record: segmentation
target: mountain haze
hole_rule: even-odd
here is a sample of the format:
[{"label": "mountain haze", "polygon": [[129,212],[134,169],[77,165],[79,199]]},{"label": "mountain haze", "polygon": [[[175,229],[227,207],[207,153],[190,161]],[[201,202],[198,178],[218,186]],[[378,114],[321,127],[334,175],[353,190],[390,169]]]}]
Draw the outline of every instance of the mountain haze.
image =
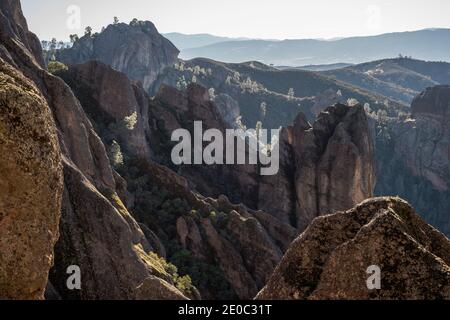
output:
[{"label": "mountain haze", "polygon": [[424,60],[443,61],[449,61],[450,41],[450,29],[428,29],[419,31],[383,34],[378,36],[354,37],[331,41],[307,39],[301,40],[284,40],[280,41],[258,40],[232,41],[222,42],[192,49],[182,50],[180,57],[184,59],[190,59],[198,57],[204,57],[226,62],[239,62],[255,60],[269,64],[295,66],[314,64],[352,63],[355,64],[370,61],[396,57],[401,54]]},{"label": "mountain haze", "polygon": [[393,59],[380,60],[323,72],[323,75],[329,76],[357,87],[382,95],[409,105],[412,102],[413,98],[428,87],[444,84],[450,84],[450,63],[442,62],[432,62],[406,58],[397,58]]},{"label": "mountain haze", "polygon": [[166,33],[162,35],[172,42],[178,49],[183,50],[205,46],[227,41],[246,40],[243,38],[234,38],[218,36],[213,35],[204,33],[205,34],[186,34],[175,32],[170,33]]}]

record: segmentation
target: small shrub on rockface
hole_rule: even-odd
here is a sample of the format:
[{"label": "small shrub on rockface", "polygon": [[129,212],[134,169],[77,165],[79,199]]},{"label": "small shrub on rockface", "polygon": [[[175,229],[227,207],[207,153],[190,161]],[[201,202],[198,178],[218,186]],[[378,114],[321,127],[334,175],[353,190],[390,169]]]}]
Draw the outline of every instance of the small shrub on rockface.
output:
[{"label": "small shrub on rockface", "polygon": [[56,74],[59,72],[68,70],[68,67],[64,64],[58,61],[50,61],[48,65],[48,72],[52,74]]},{"label": "small shrub on rockface", "polygon": [[183,292],[191,293],[193,288],[192,281],[191,277],[188,275],[184,275],[186,276],[179,277],[177,278],[176,283],[176,287]]},{"label": "small shrub on rockface", "polygon": [[170,277],[177,288],[184,293],[188,294],[192,293],[193,289],[194,289],[190,275],[179,276],[178,272],[178,268],[173,264],[158,256],[156,253],[150,252],[149,254],[150,258],[158,264]]},{"label": "small shrub on rockface", "polygon": [[126,128],[131,131],[132,129],[133,131],[138,121],[137,112],[135,111],[129,116],[125,117],[123,121]]},{"label": "small shrub on rockface", "polygon": [[200,220],[201,216],[197,211],[198,210],[191,210],[188,215],[188,217],[189,217],[195,220]]},{"label": "small shrub on rockface", "polygon": [[288,91],[287,95],[289,99],[290,100],[294,99],[295,95],[295,92],[293,88],[290,88]]},{"label": "small shrub on rockface", "polygon": [[124,159],[123,154],[122,154],[120,145],[114,140],[111,145],[110,148],[110,156],[112,163],[114,167],[118,167],[124,164]]},{"label": "small shrub on rockface", "polygon": [[209,216],[209,218],[210,218],[212,222],[216,222],[217,220],[217,213],[214,211],[212,211]]}]

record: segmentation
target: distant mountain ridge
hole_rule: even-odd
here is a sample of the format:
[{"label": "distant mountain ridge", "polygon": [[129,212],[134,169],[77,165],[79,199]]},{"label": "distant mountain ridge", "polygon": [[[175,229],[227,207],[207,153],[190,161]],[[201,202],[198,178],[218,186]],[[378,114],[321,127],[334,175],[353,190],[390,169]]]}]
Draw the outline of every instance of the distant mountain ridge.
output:
[{"label": "distant mountain ridge", "polygon": [[[344,103],[353,97],[362,104],[369,103],[373,110],[385,109],[389,113],[400,110],[407,110],[406,106],[392,101],[386,104],[387,96],[373,94],[366,90],[362,90],[346,83],[315,72],[300,70],[281,70],[256,62],[248,62],[236,64],[227,63],[201,58],[188,61],[181,61],[173,67],[165,68],[153,85],[150,91],[151,95],[155,95],[163,84],[175,87],[182,87],[194,82],[206,88],[213,88],[215,94],[220,98],[223,94],[231,98],[226,104],[236,105],[236,108],[242,117],[242,122],[247,126],[254,126],[258,121],[262,121],[265,127],[272,128],[290,125],[299,112],[303,112],[309,120],[313,121],[318,113],[328,106],[338,102]],[[293,93],[292,97],[287,96],[291,88]],[[261,113],[261,105],[265,106],[265,111]]]},{"label": "distant mountain ridge", "polygon": [[413,98],[428,87],[435,86],[441,84],[450,84],[450,63],[424,61],[408,58],[398,58],[396,59],[388,59],[375,61],[347,67],[333,70],[324,70],[323,75],[330,76],[336,79],[377,94],[383,95],[408,105],[412,102]]},{"label": "distant mountain ridge", "polygon": [[250,40],[247,38],[233,38],[229,37],[217,36],[205,33],[199,34],[186,34],[175,32],[170,33],[161,34],[173,43],[178,49],[183,50],[206,46],[221,42],[229,41]]},{"label": "distant mountain ridge", "polygon": [[332,63],[334,64],[313,65],[307,65],[295,67],[289,66],[276,66],[278,69],[283,70],[295,70],[314,71],[314,72],[329,71],[336,70],[344,68],[353,66],[353,64],[343,63]]},{"label": "distant mountain ridge", "polygon": [[254,60],[269,64],[291,66],[298,66],[312,64],[350,63],[354,64],[396,57],[401,54],[423,60],[444,61],[450,61],[448,53],[450,49],[450,29],[427,29],[416,31],[384,34],[375,36],[345,38],[331,41],[307,39],[301,40],[248,40],[220,42],[200,47],[182,50],[180,57],[184,59],[203,57],[215,60],[234,63]]}]

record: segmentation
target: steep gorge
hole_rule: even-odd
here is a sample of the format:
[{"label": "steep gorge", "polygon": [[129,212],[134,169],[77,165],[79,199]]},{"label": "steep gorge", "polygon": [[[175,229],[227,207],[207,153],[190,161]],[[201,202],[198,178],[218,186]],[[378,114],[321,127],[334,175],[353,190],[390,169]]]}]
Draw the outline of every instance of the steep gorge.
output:
[{"label": "steep gorge", "polygon": [[[171,148],[170,133],[179,128],[192,129],[193,121],[202,121],[204,129],[215,128],[223,132],[229,127],[220,111],[221,105],[211,101],[208,90],[192,83],[183,91],[163,85],[153,100],[147,96],[144,88],[101,62],[93,61],[71,67],[58,73],[72,88],[95,125],[104,143],[109,146],[115,140],[119,145],[125,161],[116,167],[126,181],[127,190],[123,190],[122,197],[129,211],[161,240],[167,258],[192,277],[204,298],[252,298],[265,283],[292,239],[310,223],[316,216],[337,210],[350,208],[357,203],[372,196],[374,177],[372,160],[373,152],[364,110],[360,106],[352,107],[340,105],[327,109],[315,124],[309,125],[301,114],[292,127],[284,129],[282,134],[281,169],[279,175],[266,177],[259,176],[259,167],[255,165],[174,166],[170,159]],[[125,116],[136,112],[136,120],[133,127],[126,127]],[[347,163],[346,167],[338,168],[336,163]],[[116,82],[120,83],[120,90],[113,90]],[[334,157],[342,159],[335,163]],[[142,153],[146,148],[150,152]],[[225,281],[218,281],[222,276]]]},{"label": "steep gorge", "polygon": [[[11,277],[11,269],[2,270],[2,290],[8,299],[42,298],[49,269],[53,259],[53,244],[57,240],[59,215],[61,215],[60,234],[55,253],[55,267],[51,274],[52,284],[63,298],[77,297],[86,299],[103,298],[127,299],[136,297],[136,288],[146,284],[146,280],[156,275],[163,296],[165,292],[173,297],[173,291],[180,297],[185,297],[169,283],[173,280],[161,267],[155,266],[155,261],[149,253],[150,247],[139,226],[117,199],[115,179],[104,146],[69,87],[60,79],[42,69],[43,61],[37,38],[29,32],[18,0],[2,1],[0,37],[2,70],[8,70],[8,64],[17,70],[6,71],[5,84],[14,86],[14,79],[28,78],[19,82],[27,90],[23,95],[33,105],[24,113],[27,103],[15,105],[8,99],[2,107],[2,114],[11,117],[15,113],[3,113],[9,110],[23,110],[15,116],[16,130],[20,130],[20,125],[32,127],[22,132],[43,131],[38,136],[28,136],[35,141],[18,154],[19,158],[15,163],[23,163],[17,170],[17,180],[1,186],[12,192],[28,192],[24,187],[37,188],[48,181],[33,197],[22,200],[23,207],[6,203],[2,199],[2,205],[7,205],[2,211],[2,227],[9,228],[13,237],[15,229],[21,230],[12,238],[8,239],[8,233],[2,233],[2,257],[11,257],[9,264],[1,264],[13,269],[15,260],[22,273],[16,272],[16,277]],[[66,269],[71,265],[80,265],[84,285],[79,293],[69,292],[65,285],[67,277]],[[50,194],[27,212],[35,212],[35,229],[27,227],[27,222],[20,219],[21,211],[15,212],[16,219],[10,220],[11,210],[27,210],[26,203],[31,203],[46,194]],[[32,164],[33,150],[39,150],[38,156],[43,160],[31,171],[23,166]],[[4,167],[13,165],[14,153],[2,152]],[[18,260],[17,255],[11,256],[6,253],[16,244],[24,257],[24,261]],[[14,191],[22,174],[28,177],[22,188]],[[62,188],[60,159],[64,169],[64,192]],[[18,293],[4,291],[23,285]],[[36,112],[34,128],[28,117],[33,116],[31,112]],[[15,89],[1,86],[8,95]],[[35,278],[27,285],[22,282],[28,280],[31,273]],[[34,268],[40,268],[34,273],[29,271],[30,265]],[[15,285],[9,284],[10,280],[18,280]],[[108,282],[114,289],[108,292]],[[57,134],[59,145],[54,140]],[[2,126],[12,122],[6,120]],[[27,98],[34,91],[34,97]],[[18,152],[22,145],[17,145]],[[103,232],[110,227],[110,232]],[[151,295],[145,298],[156,298]],[[36,183],[29,179],[37,179]],[[123,269],[122,263],[128,267]]]},{"label": "steep gorge", "polygon": [[[47,298],[58,299],[252,299],[262,289],[258,297],[266,299],[448,298],[448,240],[418,218],[411,207],[401,200],[392,198],[373,199],[354,206],[372,196],[376,180],[373,139],[364,108],[360,105],[349,106],[339,103],[325,108],[312,123],[301,112],[280,134],[280,170],[276,176],[262,177],[256,165],[204,166],[175,166],[170,159],[170,133],[179,128],[192,129],[193,121],[202,121],[205,128],[224,130],[234,125],[228,116],[237,112],[235,103],[222,94],[214,99],[208,89],[194,82],[181,90],[162,84],[153,98],[148,95],[151,86],[165,67],[175,63],[178,52],[149,22],[113,25],[100,34],[83,37],[75,50],[59,53],[71,61],[69,68],[52,75],[43,69],[43,61],[37,38],[28,31],[18,0],[6,0],[0,4],[0,139],[1,143],[0,254],[0,297],[10,299],[42,299],[47,284]],[[388,269],[389,290],[375,296],[361,286],[366,264],[375,260]],[[81,267],[82,290],[70,290],[66,285],[67,267],[72,265]],[[436,103],[437,110],[423,109],[419,100],[414,116],[433,118],[436,113],[447,113],[445,105]],[[403,285],[403,278],[414,272],[421,272],[422,276]],[[129,35],[118,40],[114,36],[118,29]],[[431,183],[440,182],[427,171]],[[398,247],[404,248],[400,256],[396,256]],[[136,41],[145,41],[138,49]],[[103,61],[90,61],[101,56]]]}]

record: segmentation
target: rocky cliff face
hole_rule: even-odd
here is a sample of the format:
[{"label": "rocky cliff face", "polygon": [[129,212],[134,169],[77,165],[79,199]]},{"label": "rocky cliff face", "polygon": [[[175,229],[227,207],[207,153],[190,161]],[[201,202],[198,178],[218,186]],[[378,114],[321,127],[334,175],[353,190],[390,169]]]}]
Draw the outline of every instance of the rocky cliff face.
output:
[{"label": "rocky cliff face", "polygon": [[[46,81],[49,99],[52,103],[55,120],[59,127],[64,161],[65,191],[63,199],[61,226],[61,237],[56,247],[56,263],[50,278],[53,285],[63,298],[88,299],[136,299],[137,290],[149,277],[156,276],[166,281],[168,285],[160,286],[163,293],[169,285],[173,287],[173,280],[166,270],[150,254],[151,248],[140,227],[123,205],[118,193],[118,183],[121,179],[111,167],[106,148],[91,123],[78,100],[67,85],[59,78],[47,77]],[[79,265],[82,271],[83,285],[81,291],[69,291],[65,284],[67,265]],[[184,297],[177,289],[173,288],[166,293],[171,295],[175,292]],[[151,294],[147,299],[155,299]]]},{"label": "rocky cliff face", "polygon": [[26,78],[17,70],[0,58],[0,173],[1,177],[0,186],[0,299],[42,299],[48,276],[48,272],[53,263],[53,247],[58,237],[58,230],[62,189],[62,180],[61,161],[54,123],[47,103],[33,83]]},{"label": "rocky cliff face", "polygon": [[[128,183],[129,195],[127,205],[141,223],[154,231],[168,249],[167,257],[184,271],[192,275],[204,298],[251,298],[262,287],[298,229],[302,230],[316,217],[321,214],[349,208],[372,195],[374,180],[372,156],[373,150],[364,111],[361,106],[351,107],[340,105],[328,108],[312,126],[300,115],[293,126],[283,130],[281,137],[281,169],[279,174],[273,177],[261,178],[258,166],[252,165],[196,165],[174,166],[170,159],[171,148],[170,135],[176,128],[192,129],[193,121],[202,121],[203,129],[216,128],[223,132],[230,126],[223,118],[218,105],[211,100],[207,89],[192,83],[184,92],[164,85],[153,100],[144,97],[138,109],[148,111],[148,119],[139,117],[137,121],[144,124],[143,130],[135,135],[142,137],[140,141],[148,141],[152,156],[150,161],[130,148],[126,133],[108,125],[100,132],[104,142],[112,136],[123,144],[124,153],[128,159],[120,171]],[[94,62],[71,67],[60,75],[71,84],[77,96],[87,103],[83,106],[89,114],[99,116],[100,122],[110,119],[122,119],[113,115],[120,109],[109,109],[99,98],[111,92],[113,101],[126,101],[120,107],[127,114],[131,112],[127,107],[133,105],[126,90],[112,93],[105,78],[114,78],[115,72],[106,66]],[[203,281],[209,277],[223,278],[228,287],[206,285]],[[100,74],[109,76],[95,77],[89,82],[82,79],[91,70],[103,70]],[[205,271],[200,277],[197,273],[199,263]],[[245,205],[234,206],[230,203],[241,203]],[[173,171],[160,165],[171,167]]]},{"label": "rocky cliff face", "polygon": [[[98,61],[90,61],[82,64],[73,66],[69,70],[60,72],[58,76],[62,77],[70,86],[80,100],[84,110],[92,122],[96,130],[102,137],[107,146],[110,146],[113,140],[117,141],[124,150],[136,157],[150,159],[152,152],[150,148],[149,123],[149,99],[142,87],[134,83],[125,75]],[[110,135],[105,135],[107,130]]]},{"label": "rocky cliff face", "polygon": [[108,26],[105,30],[98,34],[90,35],[86,35],[75,42],[72,48],[60,51],[57,55],[58,60],[70,65],[83,63],[92,60],[98,60],[110,66],[115,70],[123,72],[131,79],[141,82],[147,92],[159,74],[163,71],[165,67],[172,65],[177,61],[179,50],[168,40],[159,34],[154,25],[150,22],[138,21],[129,25],[122,23]]},{"label": "rocky cliff face", "polygon": [[[68,86],[60,79],[49,74],[40,67],[42,56],[36,48],[35,37],[27,29],[18,0],[1,2],[0,55],[2,59],[2,100],[6,100],[2,111],[2,136],[9,151],[2,152],[1,169],[7,179],[2,180],[2,194],[9,197],[2,200],[1,228],[7,228],[0,234],[2,255],[6,260],[2,265],[0,294],[8,298],[42,298],[49,268],[52,263],[53,245],[57,238],[60,201],[62,196],[60,236],[56,249],[55,266],[51,272],[51,287],[63,298],[104,299],[108,298],[121,299],[143,298],[150,299],[176,295],[181,298],[186,298],[173,284],[173,277],[167,272],[164,261],[150,254],[151,247],[137,223],[125,208],[117,194],[121,180],[111,167],[105,148],[79,103]],[[81,267],[82,287],[81,291],[70,291],[66,285],[67,275],[66,270],[71,264]],[[159,283],[158,297],[144,288],[149,282],[153,288]],[[58,161],[62,158],[64,170],[64,191],[61,190],[61,172]],[[8,62],[19,71],[12,70],[3,61]],[[55,141],[55,124],[59,145]]]},{"label": "rocky cliff face", "polygon": [[415,97],[411,105],[411,112],[414,117],[428,116],[433,117],[443,118],[445,119],[450,117],[450,85],[441,85],[439,86],[431,87],[426,89],[426,90]]},{"label": "rocky cliff face", "polygon": [[[281,215],[284,222],[291,211],[296,214],[291,219],[299,230],[304,230],[314,218],[320,215],[350,208],[359,202],[372,196],[375,183],[375,171],[373,159],[374,152],[371,135],[363,108],[359,105],[353,107],[337,104],[323,111],[312,125],[307,122],[304,116],[300,114],[295,121],[293,126],[288,128],[286,132],[281,135],[282,150],[287,148],[292,150],[293,155],[289,156],[286,152],[281,153],[282,158],[288,156],[288,160],[281,160],[285,167],[279,176],[285,189],[276,186],[277,192],[282,192],[285,200],[281,206],[273,209]],[[260,194],[260,198],[264,198],[272,207],[278,203],[275,199],[280,195],[271,196],[270,192]],[[294,185],[291,190],[288,185]],[[290,190],[295,193],[289,195]]]},{"label": "rocky cliff face", "polygon": [[[0,31],[2,42],[0,45],[0,52],[3,58],[10,64],[15,65],[15,61],[17,58],[34,59],[34,62],[43,67],[44,63],[40,42],[36,35],[29,31],[26,20],[23,15],[19,1],[13,0],[5,0],[0,3],[0,24],[2,27]],[[16,50],[10,50],[8,47],[15,41]]]},{"label": "rocky cliff face", "polygon": [[[378,199],[366,202],[352,210],[325,217],[320,216],[339,210],[346,210],[372,195],[374,183],[373,145],[363,107],[338,104],[326,108],[312,124],[301,114],[280,135],[280,172],[275,176],[261,177],[258,166],[174,166],[170,160],[170,133],[179,128],[192,129],[193,121],[203,121],[204,129],[215,128],[222,131],[235,125],[233,121],[240,111],[234,99],[225,94],[214,95],[201,85],[189,84],[183,91],[163,85],[152,100],[146,92],[162,69],[176,60],[177,50],[159,35],[151,23],[113,24],[100,34],[84,36],[72,49],[60,52],[60,58],[71,66],[54,77],[42,69],[42,56],[35,36],[28,31],[17,0],[0,3],[0,119],[0,171],[3,178],[0,182],[0,260],[0,298],[41,298],[47,282],[47,296],[68,299],[123,299],[252,298],[269,282],[259,296],[266,298],[355,298],[369,296],[359,282],[363,277],[360,268],[374,258],[387,273],[387,291],[374,297],[448,297],[448,244],[444,238],[417,218],[408,205],[397,199]],[[74,265],[81,268],[81,291],[67,288],[67,268]],[[257,83],[238,78],[232,89],[265,92]],[[295,237],[316,218],[314,222],[292,246],[270,281],[270,276]],[[290,101],[292,113],[303,100],[273,93],[273,98]],[[418,272],[422,277],[404,285],[405,273]],[[58,223],[60,215],[59,235],[49,283],[46,278],[53,259],[53,247],[58,236]],[[209,70],[195,67],[188,71],[199,76],[209,74]],[[236,76],[231,69],[212,81],[224,82],[228,75]],[[252,70],[274,70],[263,65],[240,66]],[[439,95],[437,110],[442,110],[445,95]],[[416,118],[431,115],[417,107]],[[190,275],[199,291],[182,275]],[[439,182],[434,175],[427,174],[431,183]],[[393,255],[399,247],[404,249],[399,257]],[[318,111],[325,101],[316,100]],[[339,268],[336,278],[331,268]],[[338,283],[344,290],[334,290]]]},{"label": "rocky cliff face", "polygon": [[[146,188],[157,188],[163,192],[165,197],[161,207],[164,212],[159,212],[159,206],[155,206],[154,202],[159,201],[157,195],[147,193],[147,199],[141,198],[142,193],[136,192],[135,211],[140,221],[149,226],[153,226],[156,233],[167,244],[169,260],[173,261],[182,271],[188,271],[204,299],[223,299],[227,298],[252,299],[264,285],[290,243],[297,234],[296,230],[288,225],[282,223],[268,213],[250,210],[243,205],[234,205],[223,195],[217,199],[206,198],[191,189],[187,180],[166,167],[153,164],[140,164],[140,175],[145,175],[151,183]],[[178,203],[178,208],[171,207]]]},{"label": "rocky cliff face", "polygon": [[[421,220],[408,203],[398,198],[376,198],[364,202],[348,211],[318,218],[306,230],[291,246],[265,288],[258,295],[258,299],[398,299],[450,299],[450,241],[436,230]],[[367,281],[372,273],[367,273],[368,268],[375,265],[381,269],[381,290],[367,288]]]},{"label": "rocky cliff face", "polygon": [[16,58],[24,57],[36,68],[41,61],[40,56],[36,54],[37,38],[29,32],[17,1],[2,1],[0,7],[0,177],[0,299],[43,299],[48,277],[48,272],[53,263],[53,247],[58,238],[58,234],[62,189],[62,171],[60,154],[55,127],[48,104],[34,83],[25,77],[16,64]]},{"label": "rocky cliff face", "polygon": [[450,226],[447,212],[450,198],[449,184],[450,180],[450,113],[450,86],[438,86],[430,88],[415,98],[411,106],[412,116],[405,120],[392,120],[386,119],[381,125],[381,134],[377,138],[377,155],[379,183],[376,190],[377,194],[399,195],[407,199],[422,213],[426,221],[437,227],[446,234],[450,235]]},{"label": "rocky cliff face", "polygon": [[[114,139],[120,142],[121,149],[127,161],[117,169],[123,174],[126,181],[123,199],[128,209],[136,216],[143,226],[147,238],[156,241],[151,247],[178,265],[180,270],[194,277],[194,283],[199,286],[202,297],[214,299],[221,298],[252,298],[265,283],[296,233],[294,228],[261,211],[252,211],[243,206],[232,205],[230,201],[220,193],[221,189],[205,180],[217,171],[194,169],[187,167],[180,171],[188,180],[166,167],[154,162],[170,165],[170,132],[178,128],[189,127],[195,119],[204,121],[206,126],[225,130],[226,126],[215,104],[211,102],[205,88],[193,85],[184,93],[169,87],[164,87],[156,99],[151,101],[140,86],[132,84],[125,76],[98,62],[92,62],[70,67],[68,71],[58,74],[69,83],[86,111],[94,121],[104,142]],[[118,127],[126,115],[137,111],[136,126],[130,129]],[[243,171],[237,166],[220,170],[228,171],[228,175],[237,179]],[[196,191],[205,191],[216,190],[218,199],[206,198]],[[116,87],[110,82],[121,78],[119,90],[111,90]],[[67,246],[57,251],[65,252],[81,250]],[[76,217],[77,213],[68,208],[67,217]],[[67,192],[68,197],[78,194],[78,189]],[[233,184],[230,188],[244,188],[242,180],[239,185]],[[66,223],[68,227],[77,223],[70,218]],[[133,141],[139,141],[142,148],[137,148]],[[82,207],[87,209],[93,205],[88,203]],[[149,149],[148,154],[137,151]],[[89,73],[98,75],[90,78]],[[82,196],[85,203],[88,196]],[[255,242],[259,243],[259,247],[254,247]],[[111,292],[114,288],[104,288]]]},{"label": "rocky cliff face", "polygon": [[[234,203],[242,203],[254,210],[262,210],[268,212],[284,223],[290,224],[302,231],[317,215],[351,208],[357,203],[372,196],[375,184],[374,149],[370,131],[365,113],[360,105],[352,107],[338,104],[326,109],[313,124],[308,123],[303,114],[299,114],[293,125],[282,130],[280,136],[280,170],[277,175],[264,177],[260,175],[258,166],[252,165],[203,166],[188,165],[175,168],[178,172],[189,180],[194,188],[206,196],[217,197],[222,194],[227,196]],[[157,110],[155,114],[165,131],[170,132],[184,125],[176,119],[182,119],[188,123],[201,120],[205,129],[216,128],[223,132],[229,127],[222,119],[217,109],[221,107],[210,101],[207,90],[192,83],[185,93],[164,85],[156,96],[151,109]],[[171,151],[165,150],[166,155]]]}]

